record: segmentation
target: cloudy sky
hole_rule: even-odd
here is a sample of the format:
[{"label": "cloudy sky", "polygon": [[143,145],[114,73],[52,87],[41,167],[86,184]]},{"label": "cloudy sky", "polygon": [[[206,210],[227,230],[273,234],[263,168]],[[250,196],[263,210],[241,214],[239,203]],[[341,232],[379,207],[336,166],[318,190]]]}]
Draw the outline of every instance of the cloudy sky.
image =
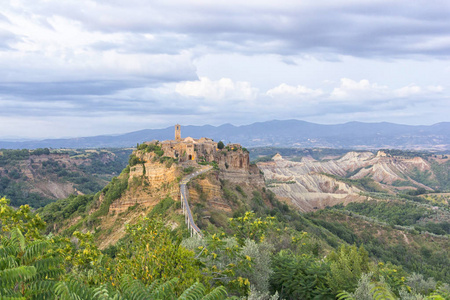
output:
[{"label": "cloudy sky", "polygon": [[66,137],[121,133],[148,128],[163,128],[177,123],[194,125],[231,123],[237,125],[276,119],[298,119],[324,124],[344,123],[350,121],[379,122],[384,121],[405,124],[431,124],[450,120],[450,1],[332,0],[275,0],[216,0],[212,1],[180,0],[151,1],[147,0],[7,0],[2,2],[0,13],[0,139]]}]

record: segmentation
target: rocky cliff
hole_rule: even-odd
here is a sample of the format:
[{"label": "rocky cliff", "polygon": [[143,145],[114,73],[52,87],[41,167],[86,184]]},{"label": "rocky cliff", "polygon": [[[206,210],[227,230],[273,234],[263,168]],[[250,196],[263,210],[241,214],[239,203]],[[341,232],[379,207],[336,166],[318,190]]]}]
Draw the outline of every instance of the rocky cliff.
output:
[{"label": "rocky cliff", "polygon": [[[169,161],[162,160],[154,152],[146,153],[142,151],[135,151],[133,154],[139,159],[139,163],[133,166],[129,167],[129,172],[127,180],[127,188],[118,199],[116,199],[110,204],[108,213],[101,218],[100,227],[103,234],[98,237],[98,243],[100,248],[104,248],[115,243],[125,235],[126,224],[135,222],[141,216],[146,216],[163,198],[171,198],[178,201],[180,196],[179,181],[182,176],[182,172],[176,163]],[[101,204],[96,206],[100,208]],[[99,202],[102,203],[101,197]]]},{"label": "rocky cliff", "polygon": [[[148,215],[154,207],[164,201],[171,204],[171,217],[174,227],[184,225],[180,207],[180,192],[179,185],[181,178],[201,167],[195,160],[180,162],[176,157],[166,156],[164,151],[157,142],[140,144],[130,157],[130,165],[115,179],[99,193],[95,195],[89,204],[84,204],[86,208],[86,214],[82,210],[74,212],[70,218],[54,226],[52,230],[70,232],[74,230],[96,230],[96,240],[100,248],[105,248],[115,243],[124,236],[126,224],[134,223],[140,216]],[[215,215],[221,220],[225,214],[230,216],[235,209],[249,206],[247,202],[255,190],[260,194],[264,186],[264,179],[256,165],[249,166],[249,152],[238,145],[232,144],[214,153],[213,161],[204,161],[204,155],[200,162],[204,164],[212,164],[215,168],[211,171],[196,178],[188,185],[188,195],[194,217],[199,223],[200,228],[205,228],[210,220],[214,222],[219,222]],[[58,207],[68,206],[63,204]]]},{"label": "rocky cliff", "polygon": [[[370,152],[348,152],[342,158],[318,161],[311,158],[303,158],[301,162],[294,162],[283,159],[280,155],[274,155],[273,161],[258,163],[258,167],[262,170],[268,187],[279,197],[291,200],[301,211],[310,211],[341,203],[347,203],[351,201],[359,201],[366,198],[360,196],[361,189],[344,182],[338,180],[334,177],[326,176],[325,174],[333,175],[354,180],[370,178],[379,183],[379,188],[392,191],[399,189],[421,187],[431,190],[431,188],[415,180],[410,176],[414,170],[427,171],[431,169],[429,162],[420,157],[410,158],[393,157],[380,152],[376,155]],[[392,185],[396,183],[396,188]]]},{"label": "rocky cliff", "polygon": [[160,162],[155,153],[145,153],[138,150],[135,154],[141,162],[134,166],[130,167],[128,182],[128,189],[121,198],[113,202],[110,207],[110,212],[115,213],[120,213],[125,211],[131,206],[139,205],[146,209],[152,207],[163,198],[168,197],[175,199],[179,199],[179,186],[178,182],[181,177],[181,172],[176,164],[168,164],[164,162]]},{"label": "rocky cliff", "polygon": [[211,223],[219,228],[227,226],[227,219],[236,213],[250,210],[267,209],[273,209],[273,204],[270,200],[269,192],[265,190],[264,179],[262,174],[259,170],[256,165],[250,165],[247,171],[237,169],[213,170],[194,179],[188,185],[189,199],[193,213],[197,219],[197,225],[202,229],[208,228]]},{"label": "rocky cliff", "polygon": [[326,171],[339,173],[343,171],[335,164],[329,162],[322,166],[311,162],[301,163],[287,161],[279,158],[273,162],[259,163],[258,166],[263,172],[268,188],[276,194],[281,199],[287,200],[293,204],[301,211],[305,212],[323,208],[341,203],[345,203],[362,200],[363,198],[359,196],[360,190],[345,183],[341,182],[320,173]]}]

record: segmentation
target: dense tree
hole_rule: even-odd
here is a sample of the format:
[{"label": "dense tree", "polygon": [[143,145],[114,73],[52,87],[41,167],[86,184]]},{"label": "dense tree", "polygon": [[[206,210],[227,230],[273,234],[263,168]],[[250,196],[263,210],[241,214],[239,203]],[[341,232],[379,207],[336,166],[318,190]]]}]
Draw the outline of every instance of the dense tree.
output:
[{"label": "dense tree", "polygon": [[116,264],[112,273],[113,278],[118,280],[124,274],[129,274],[136,278],[140,279],[144,284],[148,284],[156,280],[166,281],[176,276],[180,279],[179,288],[184,289],[201,279],[201,275],[194,258],[194,253],[181,246],[181,238],[174,235],[173,231],[165,225],[164,221],[159,218],[145,218],[133,225],[128,226],[127,231],[130,238],[130,242],[122,246],[117,254]]},{"label": "dense tree", "polygon": [[282,299],[335,299],[327,282],[327,274],[329,274],[329,264],[312,256],[307,254],[297,255],[283,250],[273,257],[272,268],[273,272],[270,281],[272,292],[278,292]]},{"label": "dense tree", "polygon": [[260,242],[264,241],[265,235],[270,226],[273,225],[274,217],[269,216],[265,218],[257,217],[254,212],[245,212],[244,216],[234,218],[230,218],[230,227],[235,231],[235,236],[240,244],[243,245],[246,239],[250,239],[255,241]]},{"label": "dense tree", "polygon": [[[295,299],[356,299],[361,300],[384,299],[448,299],[450,295],[450,286],[415,273],[409,275],[400,268],[390,263],[372,262],[364,248],[343,244],[325,257],[317,248],[316,240],[305,231],[301,232],[281,227],[281,223],[272,217],[261,217],[252,212],[247,212],[229,220],[232,231],[228,234],[205,234],[204,238],[183,238],[183,230],[173,231],[159,214],[174,206],[170,198],[165,199],[150,216],[128,226],[126,238],[115,246],[114,255],[110,256],[96,247],[93,234],[76,231],[71,236],[53,235],[43,236],[44,221],[27,206],[14,209],[8,205],[8,200],[1,198],[0,206],[0,299],[211,299],[258,299],[262,300]],[[284,240],[287,236],[290,241],[285,245],[286,250],[276,250],[284,247],[272,245],[274,234]],[[110,190],[113,194],[117,190],[111,186]]]}]

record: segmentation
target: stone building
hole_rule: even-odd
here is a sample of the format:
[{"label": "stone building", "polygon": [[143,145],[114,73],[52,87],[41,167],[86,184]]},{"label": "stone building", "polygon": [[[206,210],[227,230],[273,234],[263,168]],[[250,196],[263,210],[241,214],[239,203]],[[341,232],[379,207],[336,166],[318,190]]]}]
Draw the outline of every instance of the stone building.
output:
[{"label": "stone building", "polygon": [[191,137],[181,138],[181,129],[178,123],[175,127],[175,140],[167,140],[160,143],[161,148],[164,152],[164,156],[178,158],[180,162],[192,161],[197,162],[216,162],[221,169],[234,170],[239,169],[248,170],[249,166],[249,153],[239,144],[229,144],[223,149],[219,150],[216,143],[212,139],[206,138],[195,139]]},{"label": "stone building", "polygon": [[175,127],[175,140],[170,140],[162,141],[160,144],[165,156],[173,157],[174,158],[178,158],[180,162],[189,161],[200,161],[202,160],[210,162],[210,161],[214,161],[214,155],[218,149],[217,148],[217,143],[211,139],[207,138],[195,139],[191,137],[181,138],[181,129],[178,123]]}]

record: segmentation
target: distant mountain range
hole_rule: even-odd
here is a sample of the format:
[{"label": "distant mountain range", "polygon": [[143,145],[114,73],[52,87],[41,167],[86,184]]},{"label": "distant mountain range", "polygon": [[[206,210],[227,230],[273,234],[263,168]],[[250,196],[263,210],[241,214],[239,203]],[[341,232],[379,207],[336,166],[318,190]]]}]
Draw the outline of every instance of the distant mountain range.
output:
[{"label": "distant mountain range", "polygon": [[[217,127],[209,125],[199,126],[181,126],[182,137],[190,136],[195,138],[206,137],[219,141],[239,143],[246,147],[259,147],[263,146],[312,148],[317,147],[356,149],[372,149],[389,148],[419,150],[450,150],[450,122],[443,122],[428,126],[421,125],[417,126],[405,125],[384,122],[375,123],[350,122],[345,124],[329,125],[323,125],[297,120],[275,120],[271,121],[254,123],[249,125],[235,126],[228,123]],[[63,139],[50,139],[34,141],[22,141],[18,142],[0,141],[0,148],[12,149],[58,148],[94,148],[117,147],[132,147],[145,141],[174,139],[174,126],[163,129],[147,129],[119,135],[108,135]]]}]

